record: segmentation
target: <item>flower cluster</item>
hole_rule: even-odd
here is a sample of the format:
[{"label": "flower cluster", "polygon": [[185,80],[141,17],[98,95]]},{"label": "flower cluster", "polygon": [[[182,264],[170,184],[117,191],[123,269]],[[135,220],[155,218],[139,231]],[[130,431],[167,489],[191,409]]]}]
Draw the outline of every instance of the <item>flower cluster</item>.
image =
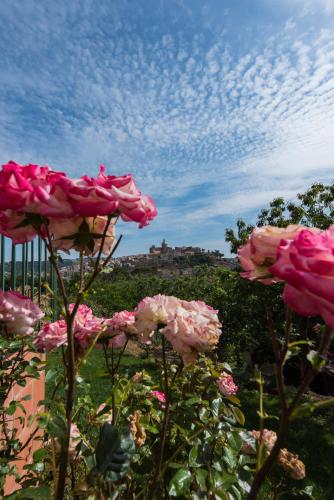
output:
[{"label": "flower cluster", "polygon": [[205,352],[210,350],[217,345],[221,331],[221,324],[218,318],[218,312],[208,305],[201,301],[187,301],[178,299],[172,296],[156,295],[157,296],[144,298],[138,305],[135,312],[135,327],[140,339],[145,342],[149,342],[155,331],[160,327],[160,331],[182,357],[186,365],[192,363],[196,358],[198,352]]},{"label": "flower cluster", "polygon": [[39,234],[44,237],[49,233],[53,240],[54,247],[66,251],[73,249],[82,250],[87,254],[95,254],[99,248],[102,237],[106,232],[105,242],[102,249],[102,253],[109,253],[114,243],[114,228],[115,218],[119,216],[125,221],[132,221],[138,223],[139,227],[144,227],[158,214],[153,200],[139,191],[131,175],[118,176],[106,175],[104,166],[100,166],[100,172],[96,178],[84,176],[78,179],[71,179],[64,173],[54,171],[47,166],[29,165],[23,166],[11,161],[1,167],[0,176],[0,233],[11,238],[15,244],[33,240]]},{"label": "flower cluster", "polygon": [[239,259],[245,271],[241,276],[251,279],[257,279],[266,284],[283,280],[285,284],[283,297],[286,303],[301,316],[313,316],[320,315],[329,326],[334,330],[334,307],[333,303],[334,291],[334,225],[323,231],[312,228],[304,228],[297,226],[289,226],[285,229],[268,227],[258,228],[254,230],[247,244],[239,250]]},{"label": "flower cluster", "polygon": [[6,334],[11,335],[26,336],[33,333],[34,327],[39,320],[43,318],[44,314],[37,305],[32,302],[29,298],[24,296],[17,292],[11,291],[4,292],[3,290],[0,290],[0,326],[2,335]]},{"label": "flower cluster", "polygon": [[[91,309],[87,306],[83,304],[78,307],[73,323],[73,333],[76,346],[78,353],[86,350],[98,334],[102,332],[104,327],[104,320],[94,316]],[[37,348],[42,351],[49,352],[55,348],[67,344],[67,328],[66,321],[62,319],[55,322],[45,324],[41,330],[38,333],[34,341]],[[73,310],[74,304],[71,304],[69,308],[71,313]]]},{"label": "flower cluster", "polygon": [[226,397],[231,396],[236,394],[238,390],[238,387],[234,382],[232,375],[231,375],[226,372],[222,372],[217,382],[218,384],[219,391]]}]

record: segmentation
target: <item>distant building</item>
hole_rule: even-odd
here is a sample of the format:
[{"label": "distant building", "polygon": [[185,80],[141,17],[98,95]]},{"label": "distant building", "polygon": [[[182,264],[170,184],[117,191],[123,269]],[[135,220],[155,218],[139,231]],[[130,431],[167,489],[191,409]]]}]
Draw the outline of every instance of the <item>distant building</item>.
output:
[{"label": "distant building", "polygon": [[194,273],[196,266],[204,264],[214,266],[223,266],[231,269],[235,268],[235,259],[224,259],[223,254],[218,251],[207,251],[199,247],[184,246],[180,247],[170,247],[164,238],[160,246],[152,245],[149,249],[149,253],[145,254],[140,254],[115,258],[109,263],[113,267],[118,267],[132,271],[156,270],[159,275],[165,278],[170,278],[180,275],[190,275]]}]

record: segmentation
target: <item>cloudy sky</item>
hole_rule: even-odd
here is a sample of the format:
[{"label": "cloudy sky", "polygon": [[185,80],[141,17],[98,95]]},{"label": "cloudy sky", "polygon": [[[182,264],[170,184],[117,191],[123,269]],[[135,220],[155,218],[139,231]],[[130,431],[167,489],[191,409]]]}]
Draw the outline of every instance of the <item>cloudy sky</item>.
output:
[{"label": "cloudy sky", "polygon": [[199,245],[205,248],[226,250],[224,232],[239,216],[254,221],[255,214],[276,195],[292,198],[315,181],[329,182],[334,176],[334,0],[56,0],[1,0],[0,5],[0,157],[3,163],[11,159],[21,162],[47,164],[77,177],[85,173],[96,175],[100,163],[105,164],[109,173],[120,174],[132,172],[141,190],[156,199],[160,216],[147,228],[140,230],[128,224],[120,228],[125,235],[120,254],[128,254],[146,251],[150,244],[160,242],[163,237],[172,245]]}]

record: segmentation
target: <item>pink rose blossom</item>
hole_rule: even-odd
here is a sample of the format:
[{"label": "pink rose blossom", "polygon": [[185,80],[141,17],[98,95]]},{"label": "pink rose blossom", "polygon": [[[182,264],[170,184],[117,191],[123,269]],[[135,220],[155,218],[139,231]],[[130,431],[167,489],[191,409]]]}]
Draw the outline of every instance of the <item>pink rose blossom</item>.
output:
[{"label": "pink rose blossom", "polygon": [[33,213],[45,216],[66,217],[71,216],[74,214],[66,194],[61,187],[60,182],[67,177],[64,173],[52,171],[48,166],[28,165],[23,166],[11,161],[7,164],[3,165],[0,174],[0,210],[5,210],[10,209],[27,213]]},{"label": "pink rose blossom", "polygon": [[221,324],[218,318],[218,312],[201,301],[189,301],[181,300],[179,306],[177,307],[173,316],[168,318],[166,325],[161,331],[166,338],[172,345],[175,350],[181,355],[185,364],[193,363],[196,360],[198,352],[204,352],[212,350],[218,343],[219,337],[221,333]]},{"label": "pink rose blossom", "polygon": [[[84,304],[79,305],[79,306],[73,322],[73,331],[76,347],[79,352],[86,350],[100,332],[102,332],[104,319],[95,317],[89,307]],[[67,345],[67,328],[65,320],[58,320],[58,321],[44,325],[40,332],[37,335],[35,341],[36,346],[41,350],[48,352],[61,345]],[[70,304],[69,309],[71,313],[75,304]]]},{"label": "pink rose blossom", "polygon": [[153,201],[147,196],[142,195],[138,189],[131,175],[115,176],[105,175],[105,167],[101,166],[99,175],[95,178],[84,176],[75,180],[66,178],[62,179],[61,185],[69,197],[72,207],[76,214],[87,217],[103,216],[115,214],[120,214],[125,221],[133,221],[138,222],[140,227],[147,225],[157,214],[156,206]]},{"label": "pink rose blossom", "polygon": [[34,327],[39,320],[43,318],[44,314],[37,305],[32,302],[29,298],[22,295],[18,292],[10,291],[5,292],[0,289],[0,326],[2,335],[7,334],[11,335],[24,336],[32,334],[34,330]]},{"label": "pink rose blossom", "polygon": [[[80,304],[78,308],[73,324],[74,337],[80,348],[84,350],[88,348],[91,343],[95,338],[103,329],[103,319],[94,316],[91,309],[84,304]],[[71,304],[69,307],[70,312],[73,310],[74,304]]]},{"label": "pink rose blossom", "polygon": [[[99,251],[105,229],[107,222],[107,217],[98,216],[85,218],[78,216],[66,219],[57,219],[53,218],[50,220],[49,229],[50,233],[53,237],[53,248],[69,253],[73,249],[78,251],[83,250],[85,255],[94,255]],[[109,254],[115,242],[115,219],[110,222],[103,245],[102,254]],[[92,244],[92,246],[89,245],[89,239]]]},{"label": "pink rose blossom", "polygon": [[[26,217],[24,214],[11,210],[7,210],[0,212],[0,234],[12,239],[14,244],[29,242],[33,240],[38,234],[37,230],[30,224],[25,224]],[[40,228],[40,234],[45,235],[45,230],[46,229]]]},{"label": "pink rose blossom", "polygon": [[217,381],[219,389],[222,394],[227,397],[236,394],[238,390],[238,386],[235,384],[232,376],[226,372],[223,372]]},{"label": "pink rose blossom", "polygon": [[305,229],[298,233],[293,241],[283,240],[278,250],[278,258],[276,262],[270,269],[273,274],[286,281],[283,297],[286,303],[301,316],[313,316],[320,315],[329,326],[334,330],[334,226],[331,226],[327,231],[315,231],[311,229]]},{"label": "pink rose blossom", "polygon": [[134,327],[135,319],[135,313],[124,310],[126,311],[116,312],[111,319],[107,319],[104,323],[105,328],[100,338],[102,339],[107,337],[111,337],[109,341],[109,347],[119,348],[123,346],[127,339],[127,334],[133,333],[137,332]]},{"label": "pink rose blossom", "polygon": [[166,396],[164,392],[156,391],[151,391],[151,395],[156,398],[157,398],[159,402],[164,403],[166,403]]},{"label": "pink rose blossom", "polygon": [[245,272],[241,273],[241,276],[248,279],[260,281],[264,284],[270,284],[280,281],[280,278],[271,276],[269,270],[270,266],[275,263],[276,259],[277,250],[282,239],[291,240],[295,237],[295,235],[304,228],[297,225],[290,225],[286,228],[280,228],[272,226],[266,226],[255,228],[252,233],[247,243],[238,250],[239,261]]},{"label": "pink rose blossom", "polygon": [[67,328],[65,320],[59,320],[52,323],[46,323],[38,333],[34,341],[34,343],[39,351],[49,352],[58,347],[62,345],[67,344]]},{"label": "pink rose blossom", "polygon": [[220,333],[221,324],[219,321],[216,310],[201,301],[185,301],[172,296],[157,295],[153,297],[147,297],[140,302],[137,307],[135,312],[136,316],[135,327],[140,340],[147,343],[158,328],[161,327],[160,331],[172,345],[175,350],[180,354],[186,364],[193,362],[197,356],[197,352],[204,352],[210,350],[217,345]]},{"label": "pink rose blossom", "polygon": [[180,300],[173,296],[157,295],[152,297],[147,297],[140,301],[137,306],[135,312],[135,328],[142,342],[149,343],[152,336],[159,325],[165,325],[169,319],[173,318],[177,308],[180,304]]}]

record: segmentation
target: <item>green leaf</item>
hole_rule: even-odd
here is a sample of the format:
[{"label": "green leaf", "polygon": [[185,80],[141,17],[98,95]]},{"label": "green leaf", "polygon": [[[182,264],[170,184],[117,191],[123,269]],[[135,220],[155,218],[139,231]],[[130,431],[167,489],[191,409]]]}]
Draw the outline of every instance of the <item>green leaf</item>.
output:
[{"label": "green leaf", "polygon": [[33,454],[33,458],[35,462],[41,461],[45,456],[47,454],[47,450],[44,448],[43,448],[36,450]]},{"label": "green leaf", "polygon": [[196,478],[197,483],[201,491],[207,491],[207,486],[206,481],[208,474],[207,470],[198,468],[195,472]]},{"label": "green leaf", "polygon": [[197,459],[198,457],[198,448],[197,446],[193,446],[190,451],[189,454],[189,466],[193,467],[197,467],[198,465]]},{"label": "green leaf", "polygon": [[21,489],[13,494],[4,498],[7,500],[21,500],[34,499],[49,500],[51,497],[51,491],[49,486],[43,486],[35,488],[31,487]]},{"label": "green leaf", "polygon": [[187,494],[189,490],[190,485],[192,481],[192,477],[191,472],[187,469],[179,469],[175,474],[171,480],[169,484],[169,490],[168,488],[169,495],[175,497]]},{"label": "green leaf", "polygon": [[224,450],[224,454],[223,459],[227,465],[231,468],[233,468],[235,467],[237,463],[237,459],[236,452],[230,448],[229,447],[225,447]]},{"label": "green leaf", "polygon": [[239,405],[240,403],[240,402],[239,398],[235,397],[237,396],[231,395],[227,397],[228,400],[233,403]]},{"label": "green leaf", "polygon": [[53,368],[49,370],[48,370],[46,374],[45,381],[47,383],[49,383],[53,381],[56,377],[58,373],[58,370],[54,368]]},{"label": "green leaf", "polygon": [[237,407],[232,406],[231,409],[238,423],[242,426],[244,425],[245,421],[245,417],[242,411]]},{"label": "green leaf", "polygon": [[51,416],[49,416],[47,423],[47,430],[52,437],[56,437],[62,440],[64,440],[67,434],[67,424],[66,420],[64,416],[60,414],[56,414]]},{"label": "green leaf", "polygon": [[221,402],[221,398],[217,398],[212,401],[211,406],[213,416],[217,418],[219,415],[219,411]]},{"label": "green leaf", "polygon": [[7,409],[6,407],[5,413],[8,415],[13,415],[15,413],[17,406],[16,402],[11,402],[8,407]]},{"label": "green leaf", "polygon": [[116,427],[109,423],[105,423],[101,429],[98,443],[95,451],[96,459],[96,470],[103,475],[105,480],[109,482],[114,482],[125,476],[128,470],[131,456],[135,450],[134,442],[131,434],[121,435]]}]

